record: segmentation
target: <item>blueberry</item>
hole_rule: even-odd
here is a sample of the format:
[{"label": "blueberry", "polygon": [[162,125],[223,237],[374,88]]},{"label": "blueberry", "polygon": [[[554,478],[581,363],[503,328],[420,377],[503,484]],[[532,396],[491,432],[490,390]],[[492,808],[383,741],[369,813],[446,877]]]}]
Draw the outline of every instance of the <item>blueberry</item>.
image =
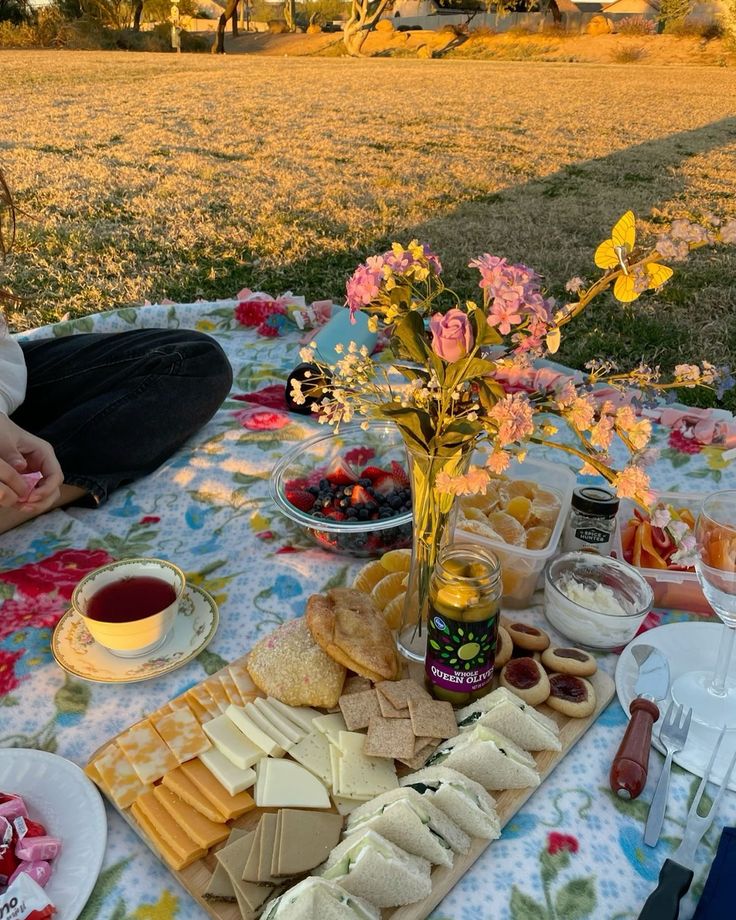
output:
[{"label": "blueberry", "polygon": [[319,492],[319,488],[316,486],[312,485],[307,488],[307,491],[311,494],[316,496]]},{"label": "blueberry", "polygon": [[358,519],[364,521],[369,520],[369,512],[365,507],[361,507],[358,511]]},{"label": "blueberry", "polygon": [[356,519],[357,517],[357,513],[355,509],[349,507],[346,512],[346,517],[349,519]]},{"label": "blueberry", "polygon": [[376,511],[378,508],[377,502],[371,501],[367,502],[365,506],[368,511],[372,513]]},{"label": "blueberry", "polygon": [[372,480],[368,478],[362,478],[360,479],[359,480],[359,485],[363,486],[365,488],[371,487],[372,485]]}]

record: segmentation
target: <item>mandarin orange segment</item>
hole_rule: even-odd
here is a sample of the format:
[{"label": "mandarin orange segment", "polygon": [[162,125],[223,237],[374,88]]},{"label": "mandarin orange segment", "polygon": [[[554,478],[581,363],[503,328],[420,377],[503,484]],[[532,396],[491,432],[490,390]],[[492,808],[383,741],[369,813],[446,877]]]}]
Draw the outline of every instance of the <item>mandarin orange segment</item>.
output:
[{"label": "mandarin orange segment", "polygon": [[387,571],[383,566],[380,560],[374,560],[363,566],[356,575],[353,583],[353,587],[366,593],[369,594],[378,583],[387,575]]},{"label": "mandarin orange segment", "polygon": [[504,542],[516,546],[525,546],[526,542],[526,533],[523,526],[517,519],[503,511],[494,511],[487,517],[492,528],[500,535]]},{"label": "mandarin orange segment", "polygon": [[388,627],[393,630],[398,629],[401,622],[406,595],[403,591],[389,602],[383,610],[383,615]]},{"label": "mandarin orange segment", "polygon": [[524,480],[512,480],[507,483],[507,492],[510,497],[521,496],[525,497],[531,501],[534,498],[537,491],[537,485],[532,482]]},{"label": "mandarin orange segment", "polygon": [[560,508],[560,503],[553,495],[553,501],[542,501],[537,498],[532,501],[531,506],[529,521],[533,526],[544,526],[553,528],[559,514]]},{"label": "mandarin orange segment", "polygon": [[528,549],[535,550],[544,549],[548,544],[552,531],[548,526],[538,525],[528,529],[526,533],[527,541],[526,545]]},{"label": "mandarin orange segment", "polygon": [[509,515],[515,518],[522,526],[526,525],[531,515],[532,503],[527,496],[519,495],[512,498],[503,510]]},{"label": "mandarin orange segment", "polygon": [[382,565],[387,572],[408,572],[411,564],[411,549],[397,549],[389,551],[383,554],[380,561]]},{"label": "mandarin orange segment", "polygon": [[392,600],[405,591],[405,581],[407,577],[406,572],[395,572],[388,574],[377,583],[370,594],[372,598],[379,610],[384,611],[387,606]]}]

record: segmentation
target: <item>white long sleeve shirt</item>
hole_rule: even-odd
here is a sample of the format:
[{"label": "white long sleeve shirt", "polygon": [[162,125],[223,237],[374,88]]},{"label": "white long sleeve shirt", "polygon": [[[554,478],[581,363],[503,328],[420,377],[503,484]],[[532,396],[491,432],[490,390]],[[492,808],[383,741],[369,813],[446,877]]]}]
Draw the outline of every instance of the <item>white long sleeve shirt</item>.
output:
[{"label": "white long sleeve shirt", "polygon": [[27,372],[23,352],[16,340],[6,334],[0,336],[0,411],[9,415],[19,407],[25,398],[27,379]]}]

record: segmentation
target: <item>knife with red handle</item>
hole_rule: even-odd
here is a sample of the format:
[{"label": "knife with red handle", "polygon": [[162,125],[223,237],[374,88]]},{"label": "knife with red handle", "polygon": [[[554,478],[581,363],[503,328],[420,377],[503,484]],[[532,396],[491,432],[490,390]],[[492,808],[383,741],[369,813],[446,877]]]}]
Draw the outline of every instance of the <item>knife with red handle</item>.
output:
[{"label": "knife with red handle", "polygon": [[659,709],[655,701],[665,699],[669,688],[669,668],[667,660],[663,654],[651,646],[641,644],[632,647],[632,653],[640,668],[635,686],[635,696],[630,705],[631,719],[612,763],[609,778],[610,788],[622,798],[632,799],[639,796],[646,784],[653,726],[659,718]]}]

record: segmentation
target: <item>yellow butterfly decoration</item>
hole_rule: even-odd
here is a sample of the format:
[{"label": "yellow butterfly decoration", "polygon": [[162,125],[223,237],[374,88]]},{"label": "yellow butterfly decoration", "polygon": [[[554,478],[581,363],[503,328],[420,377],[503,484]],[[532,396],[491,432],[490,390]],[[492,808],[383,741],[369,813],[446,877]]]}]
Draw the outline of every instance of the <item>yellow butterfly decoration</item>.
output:
[{"label": "yellow butterfly decoration", "polygon": [[[616,279],[613,290],[614,297],[621,302],[630,303],[637,299],[642,291],[635,275],[629,270],[628,259],[634,248],[636,240],[635,218],[632,211],[628,211],[617,221],[612,230],[611,237],[600,244],[596,250],[594,257],[595,264],[600,268],[607,269],[621,268],[623,274]],[[645,272],[646,289],[655,289],[665,283],[674,274],[671,268],[658,263],[649,263],[639,268],[638,273]]]}]

